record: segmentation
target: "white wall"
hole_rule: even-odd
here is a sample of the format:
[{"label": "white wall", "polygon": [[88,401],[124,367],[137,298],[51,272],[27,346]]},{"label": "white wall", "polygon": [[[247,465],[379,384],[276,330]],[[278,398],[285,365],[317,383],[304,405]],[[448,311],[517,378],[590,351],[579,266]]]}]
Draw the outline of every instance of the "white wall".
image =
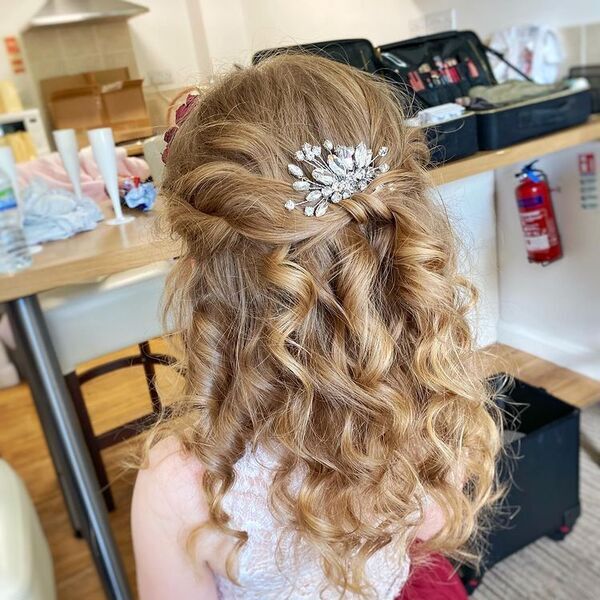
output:
[{"label": "white wall", "polygon": [[165,87],[182,87],[194,84],[206,79],[209,75],[207,58],[202,56],[201,44],[204,33],[202,23],[198,21],[199,13],[190,14],[187,0],[135,0],[138,4],[147,6],[150,10],[146,13],[128,20],[140,74],[145,80],[146,85],[150,85],[152,77],[162,72],[166,75],[170,74],[172,81],[163,83]]},{"label": "white wall", "polygon": [[[173,85],[184,85],[208,79],[214,71],[222,71],[234,63],[247,64],[255,51],[266,48],[349,37],[366,37],[376,45],[414,36],[414,24],[423,14],[453,7],[457,9],[457,24],[459,28],[473,28],[485,37],[495,29],[518,23],[542,21],[555,27],[600,21],[600,3],[596,0],[572,0],[566,4],[549,0],[504,0],[501,4],[494,0],[402,0],[245,0],[136,0],[150,8],[150,13],[130,20],[140,71],[148,78],[153,71],[172,71]],[[28,4],[39,4],[41,0],[23,0]]]},{"label": "white wall", "polygon": [[448,184],[439,187],[437,191],[448,213],[461,245],[461,270],[478,288],[480,295],[480,301],[476,311],[472,316],[473,329],[476,334],[478,345],[484,346],[494,343],[498,338],[497,326],[499,317],[496,224],[494,205],[494,173],[490,171]]},{"label": "white wall", "polygon": [[252,54],[252,47],[249,39],[244,4],[253,4],[245,0],[191,0],[200,4],[205,27],[206,42],[213,71],[217,72],[225,70],[235,63],[249,64]]},{"label": "white wall", "polygon": [[363,37],[369,39],[376,45],[400,40],[408,36],[410,21],[421,14],[421,8],[415,0],[379,0],[375,2],[368,0],[298,0],[294,1],[280,0],[245,0],[244,7],[250,44],[253,50],[269,48],[284,45],[356,37]]},{"label": "white wall", "polygon": [[418,4],[421,11],[426,13],[455,8],[457,12],[457,29],[474,29],[481,37],[487,37],[494,31],[518,24],[544,24],[557,28],[588,23],[600,20],[600,2],[596,0],[571,0],[565,1],[547,0],[475,0],[419,0]]},{"label": "white wall", "polygon": [[376,45],[405,38],[409,35],[409,22],[421,13],[414,0],[379,0],[375,9],[375,3],[364,0],[306,0],[301,2],[282,0],[189,0],[190,5],[196,3],[200,8],[204,25],[204,34],[212,70],[218,72],[230,67],[233,63],[248,64],[254,52],[262,49],[310,42],[357,37],[366,37]]},{"label": "white wall", "polygon": [[[10,1],[10,8],[3,6],[2,16],[0,19],[0,80],[9,80],[14,82],[20,94],[24,104],[27,106],[31,106],[35,97],[32,83],[27,73],[15,75],[12,70],[8,57],[5,51],[3,39],[8,36],[18,36],[35,12],[44,4],[45,0],[20,0],[17,2]],[[3,5],[9,4],[4,0]]]},{"label": "white wall", "polygon": [[553,192],[554,205],[564,252],[564,258],[545,267],[528,263],[514,195],[515,184],[514,173],[519,170],[521,163],[497,171],[496,190],[498,225],[500,288],[500,309],[499,340],[503,342],[594,378],[600,379],[600,208],[594,211],[581,209],[580,202],[577,155],[584,152],[596,151],[596,164],[600,166],[600,142],[581,146],[542,157],[538,165],[547,173],[552,187],[560,187],[560,192]]}]

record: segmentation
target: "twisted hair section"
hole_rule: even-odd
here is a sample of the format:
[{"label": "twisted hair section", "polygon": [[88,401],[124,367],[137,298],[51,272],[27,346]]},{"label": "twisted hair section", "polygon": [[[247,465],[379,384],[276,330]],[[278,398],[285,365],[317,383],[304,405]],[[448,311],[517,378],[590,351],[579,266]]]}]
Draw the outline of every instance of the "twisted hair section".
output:
[{"label": "twisted hair section", "polygon": [[[419,131],[403,126],[403,115],[396,94],[383,81],[323,58],[292,55],[276,57],[229,75],[205,93],[172,142],[162,190],[168,230],[182,242],[183,252],[170,279],[166,310],[180,340],[185,382],[178,418],[164,423],[162,428],[179,436],[186,451],[195,455],[207,468],[202,485],[210,507],[210,526],[237,537],[239,549],[247,538],[231,528],[222,501],[234,482],[234,466],[248,448],[259,446],[272,450],[280,462],[270,489],[271,507],[277,517],[316,549],[329,582],[343,592],[369,593],[363,570],[368,556],[395,540],[406,549],[422,516],[426,497],[434,498],[445,512],[445,527],[423,547],[458,556],[469,556],[480,513],[495,497],[494,464],[500,447],[498,426],[487,385],[476,356],[467,316],[477,300],[474,288],[458,273],[455,242],[445,213],[433,199],[426,171],[428,152]],[[284,208],[285,200],[295,194],[286,168],[292,154],[305,142],[317,143],[325,138],[348,146],[363,140],[371,149],[388,145],[390,170],[358,193],[314,219]],[[299,472],[302,476],[300,487],[292,485]]]}]

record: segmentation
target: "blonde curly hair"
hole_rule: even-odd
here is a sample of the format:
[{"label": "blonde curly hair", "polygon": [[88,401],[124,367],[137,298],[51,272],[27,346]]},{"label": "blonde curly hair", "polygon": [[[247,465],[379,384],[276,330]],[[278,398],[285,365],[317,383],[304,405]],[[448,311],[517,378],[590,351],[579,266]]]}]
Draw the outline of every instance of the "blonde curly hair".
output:
[{"label": "blonde curly hair", "polygon": [[[272,57],[255,66],[231,73],[205,92],[172,141],[162,188],[167,226],[184,246],[169,283],[166,310],[179,338],[185,390],[176,408],[177,417],[162,424],[206,469],[202,485],[210,509],[210,525],[238,539],[233,556],[246,540],[245,532],[232,529],[222,501],[234,482],[234,465],[250,447],[272,449],[280,459],[270,490],[270,504],[277,517],[317,550],[327,580],[341,592],[367,593],[365,560],[396,538],[410,544],[428,496],[445,512],[445,527],[420,549],[470,557],[479,514],[495,496],[495,463],[500,447],[499,429],[486,379],[476,357],[467,315],[477,299],[475,290],[457,271],[457,251],[447,216],[432,197],[427,171],[428,151],[420,132],[403,124],[404,116],[396,91],[380,79],[320,57],[293,54]],[[319,143],[326,139],[350,146],[362,140],[373,149],[387,145],[390,170],[318,219],[284,209],[285,200],[294,195],[286,165],[304,142]],[[304,474],[299,492],[291,483],[298,470]]]}]

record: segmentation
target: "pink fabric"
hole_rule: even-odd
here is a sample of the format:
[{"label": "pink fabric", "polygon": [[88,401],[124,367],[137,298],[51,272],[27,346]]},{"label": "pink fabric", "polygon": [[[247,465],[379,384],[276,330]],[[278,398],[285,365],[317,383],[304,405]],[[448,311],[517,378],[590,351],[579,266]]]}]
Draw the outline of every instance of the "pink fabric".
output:
[{"label": "pink fabric", "polygon": [[[70,181],[58,153],[55,152],[17,165],[20,186],[25,187],[35,178],[43,178],[50,186],[72,189]],[[91,147],[85,147],[79,153],[82,188],[83,194],[99,202],[107,198],[104,189],[104,185],[93,157]],[[142,159],[134,157],[128,157],[124,148],[116,148],[118,173],[120,177],[140,177],[143,181],[151,174],[146,162]]]},{"label": "pink fabric", "polygon": [[400,595],[396,600],[467,600],[468,596],[463,585],[450,562],[441,555],[436,554],[432,556],[429,564],[415,568],[411,574]]}]

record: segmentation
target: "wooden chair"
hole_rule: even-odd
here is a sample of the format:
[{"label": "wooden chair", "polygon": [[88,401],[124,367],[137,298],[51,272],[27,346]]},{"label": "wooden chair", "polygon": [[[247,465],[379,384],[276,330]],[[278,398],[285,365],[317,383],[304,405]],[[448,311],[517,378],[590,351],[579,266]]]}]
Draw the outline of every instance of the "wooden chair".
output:
[{"label": "wooden chair", "polygon": [[[163,333],[159,315],[160,304],[165,278],[171,267],[170,260],[115,274],[95,283],[63,287],[40,294],[40,301],[66,384],[70,392],[108,510],[113,510],[115,505],[102,455],[102,450],[136,435],[154,423],[163,410],[155,385],[155,364],[171,364],[172,357],[151,352],[148,340],[158,337]],[[83,395],[82,386],[93,379],[114,371],[139,365],[143,367],[151,402],[151,411],[147,414],[99,434],[95,432]],[[81,373],[76,373],[76,367],[85,362],[134,345],[140,350],[137,354],[107,362]]]}]

